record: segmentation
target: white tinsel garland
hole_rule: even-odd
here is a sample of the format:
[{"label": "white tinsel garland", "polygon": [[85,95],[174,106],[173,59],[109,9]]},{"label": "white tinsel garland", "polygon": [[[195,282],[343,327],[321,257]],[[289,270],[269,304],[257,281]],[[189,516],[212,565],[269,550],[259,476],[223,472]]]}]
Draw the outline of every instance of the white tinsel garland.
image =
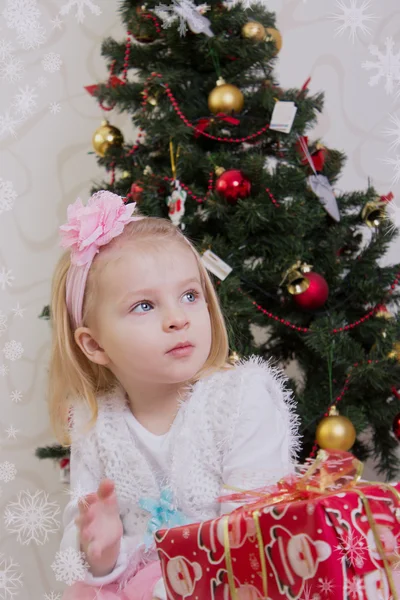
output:
[{"label": "white tinsel garland", "polygon": [[162,4],[158,5],[153,11],[163,22],[163,28],[169,28],[179,17],[179,31],[181,36],[185,35],[187,31],[187,26],[194,34],[203,33],[212,38],[214,35],[210,27],[211,23],[202,13],[211,8],[206,4],[197,5],[191,0],[173,0],[170,5]]}]

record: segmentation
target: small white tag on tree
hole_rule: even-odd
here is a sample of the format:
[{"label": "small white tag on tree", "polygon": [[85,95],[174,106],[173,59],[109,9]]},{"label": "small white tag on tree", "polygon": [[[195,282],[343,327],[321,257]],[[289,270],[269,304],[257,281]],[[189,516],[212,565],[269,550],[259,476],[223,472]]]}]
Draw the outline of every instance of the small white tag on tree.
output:
[{"label": "small white tag on tree", "polygon": [[203,253],[202,257],[202,261],[205,267],[222,281],[231,273],[233,269],[226,263],[209,249]]},{"label": "small white tag on tree", "polygon": [[271,118],[270,127],[271,130],[277,131],[288,134],[291,130],[297,110],[297,107],[294,102],[288,101],[277,101],[274,108]]}]

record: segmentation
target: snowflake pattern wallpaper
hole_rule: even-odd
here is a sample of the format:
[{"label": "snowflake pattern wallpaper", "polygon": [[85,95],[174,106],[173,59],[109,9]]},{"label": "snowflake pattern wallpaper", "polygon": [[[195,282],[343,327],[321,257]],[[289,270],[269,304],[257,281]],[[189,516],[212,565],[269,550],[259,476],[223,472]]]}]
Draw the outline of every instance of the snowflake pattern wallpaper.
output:
[{"label": "snowflake pattern wallpaper", "polygon": [[[108,74],[101,52],[102,41],[109,36],[124,40],[118,0],[0,0],[0,457],[0,600],[60,600],[67,585],[84,577],[85,562],[75,552],[60,552],[63,509],[71,496],[67,482],[60,477],[61,471],[53,461],[39,461],[34,449],[54,442],[47,411],[46,386],[50,339],[49,322],[38,317],[49,300],[52,270],[60,253],[57,230],[65,218],[67,205],[80,196],[85,201],[93,184],[103,177],[91,145],[92,135],[106,116],[84,87],[104,81]],[[397,0],[265,0],[265,6],[274,13],[284,42],[275,69],[283,87],[300,86],[309,78],[311,92],[325,91],[325,108],[313,134],[348,154],[347,164],[339,184],[341,190],[366,187],[369,179],[382,194],[393,193],[392,209],[400,226],[400,14]],[[175,0],[160,5],[156,12],[165,27],[175,19],[182,35],[187,31],[185,0]],[[128,117],[113,113],[113,122],[127,138],[136,139],[136,133]],[[331,598],[331,583],[322,580],[319,600]],[[388,263],[398,260],[400,245],[399,239],[386,256]],[[349,598],[358,597],[356,589],[349,591]],[[252,0],[241,0],[251,10]],[[226,0],[227,9],[238,0]],[[375,478],[372,464],[366,472]]]}]

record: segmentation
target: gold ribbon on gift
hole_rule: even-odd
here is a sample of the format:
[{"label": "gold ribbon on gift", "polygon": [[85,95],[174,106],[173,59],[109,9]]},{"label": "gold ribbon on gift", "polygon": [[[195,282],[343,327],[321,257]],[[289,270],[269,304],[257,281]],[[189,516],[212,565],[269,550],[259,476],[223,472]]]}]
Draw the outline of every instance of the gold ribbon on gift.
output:
[{"label": "gold ribbon on gift", "polygon": [[[259,508],[284,503],[317,498],[345,491],[350,489],[358,494],[363,504],[379,555],[383,564],[393,600],[399,600],[394,583],[390,564],[383,548],[368,499],[362,490],[358,487],[363,468],[362,463],[349,453],[338,451],[320,451],[317,458],[302,477],[294,477],[281,480],[277,485],[258,490],[247,490],[225,485],[224,488],[233,490],[239,493],[229,496],[223,496],[219,498],[220,502],[247,500],[252,497],[258,499],[251,503],[251,512],[255,525],[259,550],[264,598],[268,599],[268,590],[267,569],[264,550],[264,543],[259,519],[260,513]],[[229,537],[229,520],[231,514],[224,516],[223,526],[224,544],[226,564],[231,600],[237,600],[237,594],[234,577]],[[400,493],[390,484],[368,482],[368,485],[377,485],[391,492],[395,499],[395,506],[400,507]]]},{"label": "gold ribbon on gift", "polygon": [[[398,597],[395,585],[393,579],[392,571],[382,545],[376,526],[372,511],[370,507],[368,499],[362,490],[355,488],[354,491],[358,494],[362,501],[367,517],[369,525],[371,528],[376,546],[380,557],[383,563],[391,594],[392,600],[398,600]],[[379,484],[395,493],[396,500],[398,498],[398,492],[392,486],[385,484]]]},{"label": "gold ribbon on gift", "polygon": [[[224,542],[225,556],[231,600],[237,600],[237,595],[233,572],[232,559],[229,540],[229,528],[228,530],[229,515],[225,515],[223,524]],[[256,509],[252,515],[255,524],[258,544],[262,575],[263,591],[265,599],[268,599],[268,585],[266,561],[264,551],[264,543],[259,518],[260,513]]]},{"label": "gold ribbon on gift", "polygon": [[320,450],[316,459],[307,470],[303,476],[291,476],[281,479],[277,484],[256,490],[245,490],[224,484],[224,488],[239,492],[230,496],[223,496],[218,499],[222,501],[242,501],[254,498],[252,504],[254,508],[254,501],[258,500],[263,507],[285,502],[305,500],[334,493],[338,491],[343,492],[356,486],[360,480],[363,468],[363,464],[350,453],[339,451],[330,451]]}]

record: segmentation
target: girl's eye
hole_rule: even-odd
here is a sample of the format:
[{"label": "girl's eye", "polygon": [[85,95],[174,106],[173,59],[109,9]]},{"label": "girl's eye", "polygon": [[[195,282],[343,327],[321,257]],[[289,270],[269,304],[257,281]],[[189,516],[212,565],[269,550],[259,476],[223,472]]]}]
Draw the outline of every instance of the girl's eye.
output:
[{"label": "girl's eye", "polygon": [[131,312],[141,313],[139,312],[149,312],[150,308],[151,310],[151,304],[148,302],[144,301],[132,308]]},{"label": "girl's eye", "polygon": [[198,292],[194,290],[190,290],[184,294],[184,297],[188,298],[189,302],[190,303],[191,303],[195,302],[199,295],[199,293]]}]

